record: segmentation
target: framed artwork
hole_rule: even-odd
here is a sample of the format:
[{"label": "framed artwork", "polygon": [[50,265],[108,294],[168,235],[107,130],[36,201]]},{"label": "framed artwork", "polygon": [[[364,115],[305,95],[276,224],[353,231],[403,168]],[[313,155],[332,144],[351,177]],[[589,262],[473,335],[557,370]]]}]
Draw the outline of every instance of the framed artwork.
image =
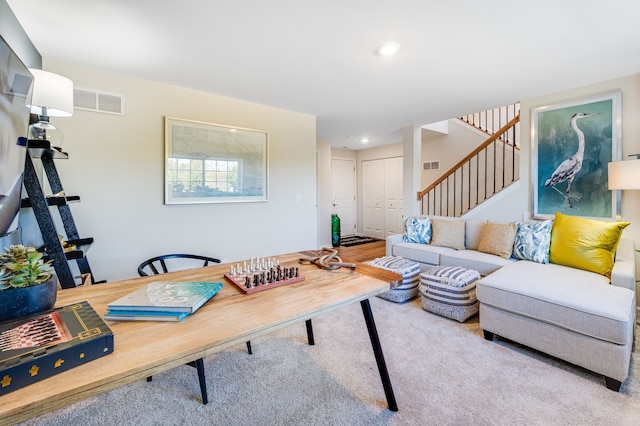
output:
[{"label": "framed artwork", "polygon": [[621,160],[621,92],[616,92],[574,102],[537,108],[532,110],[532,214],[534,218],[552,218],[558,210],[564,214],[594,218],[615,219],[616,213],[618,191],[608,190],[608,162]]},{"label": "framed artwork", "polygon": [[232,202],[259,202],[268,200],[268,133],[263,131],[181,119],[165,117],[165,204],[225,203]]}]

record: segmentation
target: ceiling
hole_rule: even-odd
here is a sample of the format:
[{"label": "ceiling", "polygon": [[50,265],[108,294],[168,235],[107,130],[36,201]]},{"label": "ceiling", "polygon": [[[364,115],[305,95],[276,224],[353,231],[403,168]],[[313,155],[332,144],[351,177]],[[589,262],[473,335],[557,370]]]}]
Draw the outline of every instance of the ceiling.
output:
[{"label": "ceiling", "polygon": [[[56,59],[136,77],[204,91],[317,116],[317,139],[338,148],[360,149],[400,142],[402,127],[417,126],[542,95],[640,72],[640,2],[629,0],[534,1],[486,0],[387,0],[144,0],[6,0],[44,59]],[[381,57],[374,52],[378,45],[389,39],[399,44],[400,50],[392,57]],[[369,137],[367,145],[360,142],[363,137]]]}]

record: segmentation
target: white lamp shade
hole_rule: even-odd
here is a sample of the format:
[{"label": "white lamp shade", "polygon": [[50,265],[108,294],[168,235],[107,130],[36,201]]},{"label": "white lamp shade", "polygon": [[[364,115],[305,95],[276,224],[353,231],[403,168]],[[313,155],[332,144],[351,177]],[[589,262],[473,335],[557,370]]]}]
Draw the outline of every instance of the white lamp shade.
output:
[{"label": "white lamp shade", "polygon": [[635,190],[640,189],[640,159],[632,160],[612,162],[608,163],[608,186],[610,190]]},{"label": "white lamp shade", "polygon": [[[39,115],[55,116],[60,117],[70,117],[73,113],[73,84],[71,80],[65,77],[49,72],[37,69],[29,69],[34,77],[34,82],[32,100],[30,107],[31,113]],[[46,114],[43,114],[43,108],[46,108]]]}]

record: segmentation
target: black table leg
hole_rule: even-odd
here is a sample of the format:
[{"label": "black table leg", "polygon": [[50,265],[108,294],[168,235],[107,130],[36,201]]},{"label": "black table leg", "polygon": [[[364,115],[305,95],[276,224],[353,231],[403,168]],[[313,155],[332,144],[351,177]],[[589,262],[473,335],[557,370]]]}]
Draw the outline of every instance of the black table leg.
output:
[{"label": "black table leg", "polygon": [[398,409],[388,372],[384,358],[373,316],[369,301],[368,299],[360,302],[370,338],[380,375],[387,400],[389,410],[396,412]]},{"label": "black table leg", "polygon": [[308,320],[306,320],[306,328],[307,332],[308,342],[309,345],[313,345],[315,344],[312,325],[312,320],[310,319]]}]

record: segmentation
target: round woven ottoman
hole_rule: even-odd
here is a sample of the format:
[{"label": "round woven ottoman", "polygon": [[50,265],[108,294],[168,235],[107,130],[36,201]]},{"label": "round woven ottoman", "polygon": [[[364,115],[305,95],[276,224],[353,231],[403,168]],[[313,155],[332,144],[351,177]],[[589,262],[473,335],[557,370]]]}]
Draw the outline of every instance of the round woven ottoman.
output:
[{"label": "round woven ottoman", "polygon": [[476,297],[476,281],[481,277],[478,271],[460,267],[440,266],[428,270],[420,274],[420,283],[419,287],[422,298],[422,306],[424,310],[452,319],[463,322],[479,311],[479,304]]},{"label": "round woven ottoman", "polygon": [[393,302],[400,303],[405,302],[418,296],[419,292],[418,288],[419,282],[420,268],[418,263],[398,256],[385,256],[369,262],[370,265],[391,271],[400,275],[403,277],[402,283],[397,287],[377,296]]}]

